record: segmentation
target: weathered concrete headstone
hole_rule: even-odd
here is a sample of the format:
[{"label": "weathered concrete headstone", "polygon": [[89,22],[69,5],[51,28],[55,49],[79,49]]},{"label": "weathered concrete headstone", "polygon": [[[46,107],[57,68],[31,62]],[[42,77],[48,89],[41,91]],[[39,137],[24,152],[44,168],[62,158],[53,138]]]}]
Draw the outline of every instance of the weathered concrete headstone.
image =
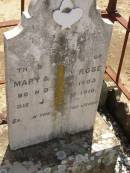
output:
[{"label": "weathered concrete headstone", "polygon": [[20,24],[12,30],[5,33],[6,74],[7,86],[8,123],[9,125],[9,137],[11,149],[16,149],[48,140],[57,136],[61,136],[65,133],[74,133],[90,129],[93,127],[94,122],[101,89],[106,60],[106,54],[107,52],[112,30],[112,23],[108,20],[103,21],[96,7],[96,0],[32,0],[29,7],[29,12],[24,12]]}]

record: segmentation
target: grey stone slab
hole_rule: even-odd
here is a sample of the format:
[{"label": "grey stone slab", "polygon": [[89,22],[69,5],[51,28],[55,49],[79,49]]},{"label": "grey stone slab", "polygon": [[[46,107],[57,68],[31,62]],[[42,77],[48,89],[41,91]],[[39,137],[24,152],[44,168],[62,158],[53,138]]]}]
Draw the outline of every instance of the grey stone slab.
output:
[{"label": "grey stone slab", "polygon": [[4,132],[0,134],[0,149],[1,153],[0,158],[0,171],[3,170],[10,173],[31,173],[35,172],[40,173],[71,173],[69,172],[76,173],[82,173],[86,172],[95,173],[105,173],[107,172],[114,173],[114,169],[115,167],[118,154],[121,153],[120,146],[120,141],[116,136],[114,131],[109,129],[108,122],[105,122],[101,116],[97,114],[95,126],[94,131],[93,130],[77,133],[79,134],[69,135],[69,134],[64,137],[51,140],[52,141],[45,142],[34,146],[21,149],[15,151],[11,151],[8,146],[7,125],[0,125],[0,131]]},{"label": "grey stone slab", "polygon": [[103,20],[100,15],[98,10],[96,10],[96,0],[77,0],[73,1],[69,0],[31,0],[28,12],[23,12],[20,24],[12,30],[5,33],[5,47],[6,65],[7,97],[8,114],[9,136],[10,145],[13,150],[41,142],[46,141],[55,137],[61,136],[66,133],[74,134],[80,131],[89,130],[93,127],[102,84],[103,74],[105,69],[106,57],[112,31],[112,24],[108,19]]}]

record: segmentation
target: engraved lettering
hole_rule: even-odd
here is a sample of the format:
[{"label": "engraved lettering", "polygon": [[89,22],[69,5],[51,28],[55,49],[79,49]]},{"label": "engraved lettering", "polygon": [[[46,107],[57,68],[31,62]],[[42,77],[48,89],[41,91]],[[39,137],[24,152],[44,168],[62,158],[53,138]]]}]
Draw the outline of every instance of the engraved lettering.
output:
[{"label": "engraved lettering", "polygon": [[52,113],[50,112],[47,112],[43,113],[36,114],[31,118],[34,119],[40,118],[43,117],[48,116]]},{"label": "engraved lettering", "polygon": [[25,68],[17,68],[17,70],[19,73],[23,72],[27,72],[28,71],[27,67],[23,67]]},{"label": "engraved lettering", "polygon": [[29,103],[25,103],[23,104],[19,104],[17,105],[17,109],[20,109],[29,107]]},{"label": "engraved lettering", "polygon": [[28,96],[28,92],[25,92],[24,95],[24,97],[27,97]]},{"label": "engraved lettering", "polygon": [[28,92],[24,92],[26,93],[20,93],[18,94],[18,98],[22,98],[23,96],[26,97],[28,96]]},{"label": "engraved lettering", "polygon": [[31,118],[34,119],[35,119],[39,116],[37,115],[35,115]]},{"label": "engraved lettering", "polygon": [[42,113],[41,112],[40,117],[49,116],[50,114],[50,112],[45,112],[47,113]]},{"label": "engraved lettering", "polygon": [[21,87],[34,84],[34,80],[37,84],[39,82],[40,78],[39,77],[37,78],[32,78],[27,80],[15,81],[14,82],[14,88],[17,87]]},{"label": "engraved lettering", "polygon": [[94,93],[96,91],[93,89],[91,89],[91,93]]},{"label": "engraved lettering", "polygon": [[20,109],[22,107],[21,104],[19,105],[17,105],[17,109]]},{"label": "engraved lettering", "polygon": [[91,72],[90,71],[90,68],[88,68],[84,71],[87,73]]},{"label": "engraved lettering", "polygon": [[[22,87],[23,86],[28,84],[26,80],[25,79],[22,83]],[[29,83],[30,85],[30,80]]]},{"label": "engraved lettering", "polygon": [[91,80],[89,80],[91,79],[87,80],[87,84],[90,84]]},{"label": "engraved lettering", "polygon": [[93,101],[95,102],[85,103],[81,105],[82,108],[85,107],[93,105],[99,103],[97,101]]},{"label": "engraved lettering", "polygon": [[37,65],[39,71],[40,70],[42,69],[42,65],[40,64]]},{"label": "engraved lettering", "polygon": [[19,93],[18,96],[18,98],[22,98],[23,94],[22,96],[22,93]]},{"label": "engraved lettering", "polygon": [[39,94],[39,90],[35,90],[35,95]]},{"label": "engraved lettering", "polygon": [[[29,85],[33,84],[34,80],[35,79],[29,79],[28,82]],[[27,86],[27,81],[26,84]]]},{"label": "engraved lettering", "polygon": [[40,104],[44,104],[44,100],[43,98],[41,102],[40,100]]},{"label": "engraved lettering", "polygon": [[80,69],[79,74],[80,76],[82,74],[83,76],[84,72],[84,69]]},{"label": "engraved lettering", "polygon": [[102,57],[102,54],[98,54],[100,55],[96,55],[95,54],[94,59],[98,59]]},{"label": "engraved lettering", "polygon": [[44,93],[47,93],[49,89],[48,88],[44,88]]},{"label": "engraved lettering", "polygon": [[95,83],[96,81],[95,77],[94,79],[93,77],[92,83]]},{"label": "engraved lettering", "polygon": [[96,72],[96,67],[92,67],[92,72]]},{"label": "engraved lettering", "polygon": [[93,73],[96,72],[101,71],[102,66],[96,66],[98,67],[85,68],[80,69],[79,71],[79,75],[84,75],[86,73],[87,74],[91,72]]},{"label": "engraved lettering", "polygon": [[79,82],[78,84],[81,85],[82,83],[82,85],[94,83],[96,82],[96,79],[94,77],[91,81],[89,78],[86,82],[85,80]]},{"label": "engraved lettering", "polygon": [[16,87],[20,87],[21,85],[21,81],[17,81],[17,83],[15,80],[14,85],[14,89]]},{"label": "engraved lettering", "polygon": [[71,109],[76,109],[80,106],[78,105],[74,106],[72,106]]},{"label": "engraved lettering", "polygon": [[12,122],[12,124],[16,124],[16,123],[20,122],[20,119],[13,119]]},{"label": "engraved lettering", "polygon": [[36,81],[38,83],[40,79],[40,77],[34,78]]},{"label": "engraved lettering", "polygon": [[43,80],[46,82],[47,81],[49,81],[49,77],[47,76],[45,76]]}]

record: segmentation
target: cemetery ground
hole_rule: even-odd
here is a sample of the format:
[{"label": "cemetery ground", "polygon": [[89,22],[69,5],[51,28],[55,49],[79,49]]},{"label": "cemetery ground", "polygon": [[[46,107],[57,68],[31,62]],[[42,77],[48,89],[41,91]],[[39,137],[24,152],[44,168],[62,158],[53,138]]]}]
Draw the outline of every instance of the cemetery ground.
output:
[{"label": "cemetery ground", "polygon": [[[124,35],[126,31],[117,23],[115,23],[112,40],[111,43],[108,58],[108,64],[110,64],[116,71],[118,64],[122,46],[123,44]],[[12,19],[19,19],[20,17],[20,5],[19,1],[13,0],[7,1],[9,0],[0,0],[0,21],[2,21]],[[112,119],[112,123],[106,119],[102,112],[99,112],[102,114],[102,118],[105,120],[106,124],[101,120],[102,124],[98,123],[97,124],[97,130],[99,133],[98,135],[102,135],[100,133],[101,133],[100,129],[98,129],[100,126],[105,126],[103,127],[107,129],[105,130],[110,132],[110,134],[107,134],[110,139],[109,141],[111,144],[111,135],[112,137],[111,131],[115,128],[122,137],[121,136],[123,142],[122,146],[127,150],[129,150],[129,146],[127,142],[126,141],[125,143],[126,139],[119,130],[118,125],[114,121],[110,115],[108,115],[108,119]],[[128,45],[126,53],[126,57],[124,63],[121,76],[122,76],[123,81],[125,85],[126,84],[129,89],[130,87],[130,59],[129,61],[130,55],[130,39],[129,37]],[[4,80],[4,53],[3,38],[1,34],[11,28],[8,28],[4,29],[0,29],[0,80]],[[127,155],[121,153],[121,157],[118,158],[119,162],[117,164],[117,172],[120,166],[121,166],[123,171],[129,173],[129,169],[128,170],[124,167],[126,166],[130,169],[130,160],[127,156]],[[119,5],[118,9],[126,18],[127,20],[130,13],[130,1],[128,0],[124,2],[121,0],[119,0]],[[5,90],[5,86],[3,85],[1,86],[0,87],[0,113],[5,113],[6,115],[6,105]],[[6,140],[7,131],[7,127],[3,125],[4,136],[2,136],[3,141],[0,145],[3,145],[3,150],[5,149],[7,141]],[[73,147],[82,146],[84,147],[82,148],[87,148],[89,151],[89,144],[84,143],[84,134],[82,134],[82,138],[83,142],[81,140],[81,143],[76,146]],[[75,158],[70,157],[68,161],[61,166],[61,164],[59,167],[60,171],[64,169],[66,164],[70,164],[71,165],[73,159]],[[86,154],[86,158],[83,158],[82,155],[85,151],[81,150],[81,153],[78,153],[77,160],[79,162],[83,159],[85,159],[89,156],[87,155]],[[107,2],[103,0],[98,0],[98,4],[104,9],[106,8]],[[65,141],[61,139],[59,141],[64,147],[62,148],[66,153],[71,151],[65,151],[66,145],[66,141]],[[57,148],[58,147],[60,148],[61,146],[57,144],[57,141],[53,144],[57,147],[54,147],[55,151],[55,153],[58,153]],[[16,168],[18,171],[19,167],[24,170],[22,173],[27,171],[22,167],[16,163]],[[119,141],[115,136],[115,139],[114,144],[118,145]],[[58,161],[54,159],[53,161],[54,161],[53,165],[58,165],[59,161]],[[30,153],[33,153],[33,149],[37,149],[35,147],[28,150],[30,151],[29,155],[30,157]],[[24,154],[23,156],[20,152],[18,153],[22,155],[20,159],[24,159]],[[66,137],[68,138],[64,140],[70,141],[72,142],[70,138]],[[37,162],[36,167],[40,168],[41,164],[40,166]],[[44,147],[45,146],[40,146],[40,151],[42,151],[42,147]],[[31,160],[30,163],[23,163],[27,166],[26,164],[32,164]],[[91,161],[95,161],[93,157],[92,156]],[[109,123],[109,128],[105,125]],[[66,157],[63,152],[62,154],[64,158],[65,157]],[[122,161],[123,165],[118,165]],[[99,118],[96,122],[100,121],[100,117],[97,118]],[[49,173],[49,167],[48,170],[46,169],[46,173],[48,171],[48,173]],[[98,134],[95,134],[95,143],[96,141],[96,135]],[[102,161],[99,158],[98,162]],[[72,137],[73,140],[76,137]],[[52,150],[49,147],[48,150]],[[76,150],[80,150],[78,147]],[[53,159],[51,157],[47,159]],[[35,169],[31,171],[35,172]],[[39,152],[37,156],[35,157],[39,156]],[[6,164],[9,166],[9,163]],[[76,143],[78,142],[80,141],[76,141]],[[47,154],[49,155],[49,151]],[[7,156],[8,158],[8,154],[7,152]],[[11,158],[12,160],[15,158]],[[88,167],[89,171],[90,167]],[[40,171],[39,169],[39,173],[41,173]],[[0,134],[2,131],[1,129]],[[26,152],[26,148],[25,151],[23,152]],[[72,148],[69,149],[72,150]],[[110,152],[106,153],[107,154]],[[36,161],[35,159],[34,162]]]}]

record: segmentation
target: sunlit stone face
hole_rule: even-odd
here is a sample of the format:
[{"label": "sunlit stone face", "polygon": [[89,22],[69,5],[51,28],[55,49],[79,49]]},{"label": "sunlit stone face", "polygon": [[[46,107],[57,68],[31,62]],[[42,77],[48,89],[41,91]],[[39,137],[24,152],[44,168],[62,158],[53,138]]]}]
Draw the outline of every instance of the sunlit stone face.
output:
[{"label": "sunlit stone face", "polygon": [[9,128],[9,138],[11,149],[15,150],[16,149],[46,141],[59,136],[62,136],[66,133],[72,134],[93,128],[96,113],[101,89],[106,60],[106,54],[107,52],[112,30],[112,25],[104,22],[96,9],[95,2],[94,0],[65,0],[61,1],[53,0],[48,1],[46,0],[32,0],[28,12],[24,13],[22,17],[21,22],[13,31],[8,31],[5,35],[5,42],[6,70],[8,118]]}]

